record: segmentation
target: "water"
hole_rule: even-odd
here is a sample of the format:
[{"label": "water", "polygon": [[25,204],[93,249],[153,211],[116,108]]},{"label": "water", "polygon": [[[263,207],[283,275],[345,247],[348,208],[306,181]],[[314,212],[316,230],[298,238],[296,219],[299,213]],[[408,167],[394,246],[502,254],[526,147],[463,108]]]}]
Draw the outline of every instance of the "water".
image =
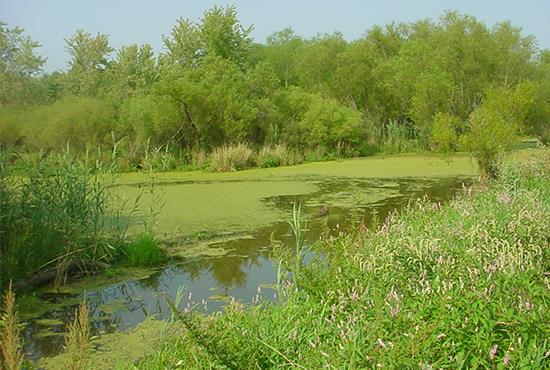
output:
[{"label": "water", "polygon": [[[72,321],[77,303],[86,294],[92,313],[93,334],[113,333],[133,328],[151,315],[164,320],[171,315],[165,299],[173,299],[181,286],[185,287],[185,297],[180,308],[188,308],[210,313],[219,311],[232,299],[245,303],[250,303],[259,296],[265,300],[275,300],[276,295],[273,285],[276,281],[276,265],[271,256],[271,239],[275,238],[290,246],[292,242],[291,227],[285,222],[279,222],[248,233],[202,242],[210,250],[216,251],[215,255],[198,256],[169,263],[162,268],[109,283],[109,279],[98,287],[83,287],[79,293],[41,293],[39,298],[53,306],[38,317],[29,320],[24,333],[27,354],[32,359],[57,355],[63,350],[66,323]],[[319,190],[305,195],[277,196],[263,199],[268,205],[290,213],[295,201],[303,204],[304,217],[307,221],[305,243],[311,246],[328,226],[332,234],[349,230],[352,210],[369,224],[374,216],[382,220],[388,213],[405,206],[411,201],[425,196],[434,201],[445,201],[454,195],[470,179],[461,177],[447,177],[427,179],[354,179],[318,178],[314,180]],[[328,215],[318,216],[319,210],[328,206]],[[191,244],[180,248],[192,248]]]}]

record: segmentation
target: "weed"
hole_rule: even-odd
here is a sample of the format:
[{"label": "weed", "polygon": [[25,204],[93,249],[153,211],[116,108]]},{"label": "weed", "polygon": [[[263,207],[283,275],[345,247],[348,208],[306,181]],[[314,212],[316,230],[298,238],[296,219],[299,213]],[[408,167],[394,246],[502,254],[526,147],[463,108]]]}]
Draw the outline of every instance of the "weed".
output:
[{"label": "weed", "polygon": [[68,324],[68,333],[66,337],[66,346],[68,358],[67,368],[71,370],[78,370],[86,368],[91,348],[90,320],[89,313],[89,307],[85,298],[84,299],[75,312],[75,317],[73,322]]},{"label": "weed", "polygon": [[3,311],[1,317],[1,322],[0,351],[1,355],[0,362],[6,370],[19,370],[23,363],[22,342],[20,334],[20,327],[19,318],[16,310],[15,301],[15,295],[10,284],[4,295],[3,300]]}]

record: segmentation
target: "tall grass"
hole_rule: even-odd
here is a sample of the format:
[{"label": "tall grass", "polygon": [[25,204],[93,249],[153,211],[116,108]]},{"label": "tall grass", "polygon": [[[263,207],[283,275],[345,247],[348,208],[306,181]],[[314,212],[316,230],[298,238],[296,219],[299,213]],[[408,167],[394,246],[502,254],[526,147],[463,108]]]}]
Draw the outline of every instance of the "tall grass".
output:
[{"label": "tall grass", "polygon": [[278,144],[274,146],[263,146],[259,151],[256,158],[256,166],[263,168],[271,167],[288,166],[298,164],[303,162],[303,157],[297,150],[293,149],[281,144]]},{"label": "tall grass", "polygon": [[0,279],[0,286],[4,286],[8,279],[18,280],[37,272],[54,268],[58,270],[58,281],[62,281],[67,267],[74,263],[87,265],[108,260],[115,252],[115,247],[123,242],[125,235],[125,230],[117,220],[118,215],[109,208],[110,200],[105,184],[101,178],[93,174],[92,170],[76,160],[67,157],[55,164],[40,162],[36,164],[26,163],[23,171],[17,176],[10,172],[5,161],[0,161],[0,247],[0,265],[2,272]]},{"label": "tall grass", "polygon": [[[300,368],[315,369],[402,368],[545,368],[549,360],[548,323],[550,319],[550,293],[548,289],[550,210],[550,152],[522,165],[513,164],[501,167],[501,178],[489,187],[472,188],[445,205],[422,200],[409,206],[400,214],[391,214],[380,226],[373,228],[360,227],[354,232],[327,239],[317,247],[323,251],[323,257],[300,269],[300,290],[289,290],[287,298],[276,304],[264,302],[244,310],[230,308],[222,316],[197,320],[203,340],[231,354],[234,366],[241,369]],[[207,368],[218,360],[195,343],[192,338],[185,337],[171,341],[139,366],[144,369],[173,368],[182,363],[188,368]]]},{"label": "tall grass", "polygon": [[212,151],[210,158],[211,170],[218,172],[223,172],[236,171],[252,167],[254,163],[254,152],[247,144],[239,144],[230,146],[228,145],[216,148]]},{"label": "tall grass", "polygon": [[3,305],[0,324],[0,364],[0,368],[8,370],[19,370],[22,366],[23,362],[22,341],[20,334],[20,324],[15,302],[15,295],[10,284],[3,297]]},{"label": "tall grass", "polygon": [[67,369],[72,370],[86,369],[89,360],[89,356],[91,349],[90,319],[89,314],[89,307],[85,298],[76,310],[74,321],[68,325],[68,333],[66,337],[66,345],[68,361],[67,365]]}]

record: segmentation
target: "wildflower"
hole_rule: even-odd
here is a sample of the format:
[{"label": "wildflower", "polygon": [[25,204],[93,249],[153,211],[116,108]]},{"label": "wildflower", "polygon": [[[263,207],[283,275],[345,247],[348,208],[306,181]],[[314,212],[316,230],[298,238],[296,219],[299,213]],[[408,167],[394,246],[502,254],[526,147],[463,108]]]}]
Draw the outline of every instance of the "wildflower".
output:
[{"label": "wildflower", "polygon": [[507,352],[504,357],[503,362],[504,366],[510,365],[509,364],[509,356]]},{"label": "wildflower", "polygon": [[494,360],[496,354],[498,350],[498,346],[496,343],[492,348],[489,354],[489,358],[491,361]]}]

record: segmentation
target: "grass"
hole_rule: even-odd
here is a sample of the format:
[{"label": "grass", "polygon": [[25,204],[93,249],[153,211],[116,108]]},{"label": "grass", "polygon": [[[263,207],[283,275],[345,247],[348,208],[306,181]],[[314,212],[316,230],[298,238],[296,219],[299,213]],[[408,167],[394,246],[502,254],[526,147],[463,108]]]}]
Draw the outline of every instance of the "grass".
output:
[{"label": "grass", "polygon": [[212,151],[210,158],[210,168],[216,172],[231,172],[246,169],[252,167],[254,163],[254,152],[247,144],[238,144],[230,146],[229,145],[216,148]]},{"label": "grass", "polygon": [[109,209],[109,198],[105,190],[105,184],[86,167],[68,158],[59,165],[51,166],[46,163],[28,164],[24,177],[20,176],[15,178],[9,174],[0,178],[4,192],[2,196],[0,209],[3,227],[0,243],[1,247],[0,264],[3,271],[0,286],[5,285],[7,279],[21,279],[29,274],[54,267],[58,269],[60,277],[64,276],[65,269],[71,262],[84,260],[96,262],[108,259],[112,255],[113,247],[124,235],[124,230],[119,228]]},{"label": "grass", "polygon": [[302,163],[304,159],[296,150],[291,149],[284,145],[280,144],[273,146],[263,146],[258,152],[256,159],[256,166],[262,168],[296,165]]},{"label": "grass", "polygon": [[287,298],[276,304],[263,302],[248,308],[232,305],[219,317],[187,316],[201,332],[201,342],[190,336],[178,336],[168,341],[138,366],[143,369],[172,368],[237,368],[241,369],[296,368],[318,369],[401,368],[544,368],[549,362],[550,297],[547,274],[550,269],[550,153],[546,151],[521,163],[505,164],[500,171],[500,179],[487,186],[469,189],[446,205],[424,201],[411,205],[400,214],[392,214],[377,228],[367,229],[360,227],[357,231],[321,241],[316,247],[325,256],[300,269],[299,288],[290,285],[286,293]]},{"label": "grass", "polygon": [[85,298],[76,310],[74,321],[68,325],[68,333],[66,337],[67,363],[66,368],[70,370],[76,370],[85,369],[89,362],[89,357],[91,349],[90,317],[89,307]]},{"label": "grass", "polygon": [[0,323],[0,368],[8,370],[19,370],[23,364],[22,340],[20,333],[20,324],[15,301],[15,295],[10,284],[3,297],[3,306]]},{"label": "grass", "polygon": [[[34,162],[28,161],[20,163],[16,173],[10,164],[5,152],[0,151],[0,271],[0,289],[7,286],[8,281],[12,280],[16,283],[30,276],[50,270],[56,270],[56,283],[64,284],[69,266],[78,266],[87,271],[97,269],[101,265],[123,255],[129,264],[136,266],[142,263],[148,265],[158,263],[163,255],[155,241],[141,236],[128,244],[125,225],[120,221],[124,218],[131,217],[138,205],[134,203],[123,215],[124,204],[115,201],[113,194],[107,191],[109,183],[106,179],[110,173],[110,168],[89,167],[68,155],[53,162],[47,160]],[[145,214],[142,218],[146,221],[154,214]],[[152,193],[152,184],[147,193],[156,200]],[[135,199],[138,203],[142,194],[135,194]]]},{"label": "grass", "polygon": [[166,255],[156,239],[150,233],[142,233],[136,236],[135,236],[133,240],[122,248],[122,252],[124,255],[125,262],[131,266],[154,266],[166,261]]}]

